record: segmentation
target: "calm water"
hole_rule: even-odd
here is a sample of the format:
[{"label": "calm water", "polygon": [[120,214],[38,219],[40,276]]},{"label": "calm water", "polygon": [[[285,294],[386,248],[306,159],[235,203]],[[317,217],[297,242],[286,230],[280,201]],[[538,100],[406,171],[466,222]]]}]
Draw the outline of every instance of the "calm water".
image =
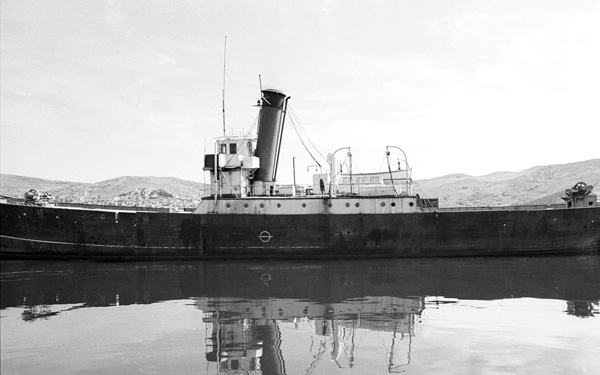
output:
[{"label": "calm water", "polygon": [[600,256],[577,257],[465,259],[281,262],[139,262],[121,263],[25,261],[1,261],[1,374],[222,374],[377,374],[394,373],[421,374],[600,374]]}]

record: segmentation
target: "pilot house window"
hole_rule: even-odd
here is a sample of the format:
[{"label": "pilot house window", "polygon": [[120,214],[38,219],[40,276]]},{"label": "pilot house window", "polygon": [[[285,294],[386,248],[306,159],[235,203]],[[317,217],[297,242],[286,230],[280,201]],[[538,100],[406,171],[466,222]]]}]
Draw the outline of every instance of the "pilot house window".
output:
[{"label": "pilot house window", "polygon": [[237,145],[234,143],[232,143],[229,145],[230,149],[230,154],[237,154]]},{"label": "pilot house window", "polygon": [[227,152],[227,145],[225,144],[220,144],[220,153],[222,154],[226,154]]}]

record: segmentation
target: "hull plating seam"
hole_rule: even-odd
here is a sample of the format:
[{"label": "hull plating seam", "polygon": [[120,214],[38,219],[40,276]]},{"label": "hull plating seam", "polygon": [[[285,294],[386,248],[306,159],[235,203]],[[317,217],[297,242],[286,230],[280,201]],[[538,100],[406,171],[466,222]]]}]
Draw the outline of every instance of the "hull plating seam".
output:
[{"label": "hull plating seam", "polygon": [[[77,243],[67,242],[63,242],[44,240],[39,240],[22,238],[3,235],[0,235],[0,238],[5,238],[25,242],[31,242],[47,244],[65,245],[72,246],[78,246],[106,248],[123,248],[126,246],[120,245],[98,244]],[[142,246],[130,245],[129,248],[150,249],[171,249],[176,250],[180,249],[183,250],[190,248],[182,247],[171,247],[173,246],[165,247],[160,247]]]}]

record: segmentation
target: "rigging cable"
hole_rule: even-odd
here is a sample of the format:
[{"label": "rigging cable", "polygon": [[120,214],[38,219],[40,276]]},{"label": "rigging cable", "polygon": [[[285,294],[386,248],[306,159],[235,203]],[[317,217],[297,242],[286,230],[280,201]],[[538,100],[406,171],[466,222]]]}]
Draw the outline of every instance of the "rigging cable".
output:
[{"label": "rigging cable", "polygon": [[[313,148],[319,155],[322,159],[326,161],[327,159],[319,150],[311,139],[306,131],[302,125],[302,124],[297,116],[291,107],[289,108],[292,119],[293,118],[294,118],[300,131],[302,131],[303,135],[308,141]],[[300,135],[299,133],[299,137],[303,137]]]},{"label": "rigging cable", "polygon": [[253,122],[246,132],[246,137],[249,138],[256,138],[255,134],[254,136],[254,131],[257,126],[258,122],[259,114],[257,114]]},{"label": "rigging cable", "polygon": [[297,134],[300,141],[308,153],[316,164],[320,167],[321,167],[321,165],[316,159],[307,147],[302,138],[298,130],[292,117],[290,117],[290,118],[292,125],[293,128]]},{"label": "rigging cable", "polygon": [[[316,164],[320,167],[321,167],[321,165],[316,159],[309,149],[306,145],[300,132],[294,118],[297,120],[296,115],[291,112],[293,114],[290,118],[291,123],[294,130],[298,136],[299,139],[305,149],[311,157]],[[325,159],[321,153],[320,153],[312,143],[311,144],[323,159]],[[310,138],[309,141],[310,143]]]}]

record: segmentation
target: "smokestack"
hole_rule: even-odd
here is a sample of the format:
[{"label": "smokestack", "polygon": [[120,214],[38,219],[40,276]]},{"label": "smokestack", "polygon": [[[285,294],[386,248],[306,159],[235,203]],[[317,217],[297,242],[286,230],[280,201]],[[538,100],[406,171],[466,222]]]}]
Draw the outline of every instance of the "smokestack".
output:
[{"label": "smokestack", "polygon": [[258,136],[255,156],[260,157],[260,167],[255,173],[254,181],[270,182],[274,182],[276,178],[277,169],[280,149],[288,97],[280,91],[274,90],[262,90],[262,102],[258,122]]}]

